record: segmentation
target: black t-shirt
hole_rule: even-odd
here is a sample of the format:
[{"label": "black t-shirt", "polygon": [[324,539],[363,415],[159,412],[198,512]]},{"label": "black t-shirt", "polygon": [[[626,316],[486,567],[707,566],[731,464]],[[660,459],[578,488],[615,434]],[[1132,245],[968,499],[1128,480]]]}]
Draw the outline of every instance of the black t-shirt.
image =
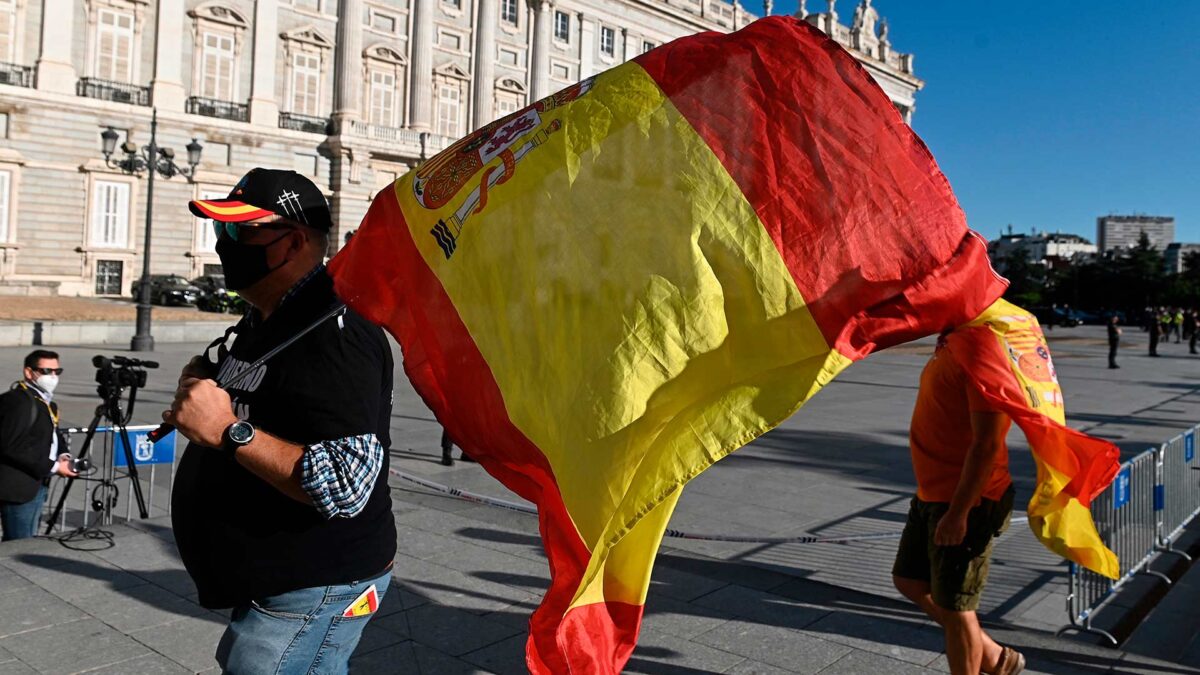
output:
[{"label": "black t-shirt", "polygon": [[[302,588],[348,583],[377,576],[392,562],[396,549],[396,534],[387,483],[393,364],[390,349],[381,329],[349,310],[324,322],[229,389],[236,413],[259,429],[287,441],[305,445],[374,432],[384,449],[383,463],[365,507],[352,518],[335,517],[326,521],[315,508],[284,495],[221,451],[189,444],[178,466],[174,485],[172,517],[175,536],[182,560],[198,588],[200,605],[210,608],[232,607],[260,598]],[[309,325],[338,302],[329,277],[322,271],[299,287],[266,321],[255,323],[249,315],[231,329],[218,349],[218,382],[225,382],[271,349]]]},{"label": "black t-shirt", "polygon": [[1115,343],[1119,342],[1119,336],[1120,334],[1116,325],[1110,323],[1107,327],[1108,342]]}]

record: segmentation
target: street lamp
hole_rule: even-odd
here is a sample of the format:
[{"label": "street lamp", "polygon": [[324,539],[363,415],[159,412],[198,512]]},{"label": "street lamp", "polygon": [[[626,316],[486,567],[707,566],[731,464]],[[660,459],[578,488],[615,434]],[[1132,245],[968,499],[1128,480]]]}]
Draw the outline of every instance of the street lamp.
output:
[{"label": "street lamp", "polygon": [[127,140],[120,149],[125,158],[113,160],[112,156],[117,149],[118,133],[110,126],[101,133],[103,155],[107,166],[138,177],[144,172],[148,173],[143,265],[137,301],[136,333],[131,342],[131,351],[153,351],[154,340],[151,334],[151,308],[149,296],[151,236],[154,186],[156,174],[168,179],[178,175],[189,177],[194,175],[200,162],[202,146],[194,137],[186,147],[188,168],[179,167],[174,161],[175,153],[173,149],[159,147],[156,142],[157,124],[157,113],[155,108],[152,113],[150,144],[139,149],[137,145]]}]

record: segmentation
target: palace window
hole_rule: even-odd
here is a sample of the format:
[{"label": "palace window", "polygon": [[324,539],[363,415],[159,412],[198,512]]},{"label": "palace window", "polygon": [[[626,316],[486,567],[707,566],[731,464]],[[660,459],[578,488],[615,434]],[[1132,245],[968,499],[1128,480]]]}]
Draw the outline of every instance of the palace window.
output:
[{"label": "palace window", "polygon": [[212,32],[205,32],[202,37],[199,95],[206,98],[232,102],[236,98],[234,88],[235,48],[233,36]]},{"label": "palace window", "polygon": [[438,87],[437,112],[437,133],[452,138],[457,138],[461,135],[462,103],[462,90],[461,81],[442,81]]},{"label": "palace window", "polygon": [[612,57],[615,53],[615,29],[608,27],[601,27],[600,38],[600,50],[602,54]]},{"label": "palace window", "polygon": [[17,50],[18,14],[15,0],[0,0],[0,60],[9,63],[16,63],[18,59]]},{"label": "palace window", "polygon": [[5,170],[0,172],[0,242],[9,242],[10,233],[10,211],[12,179],[12,172]]},{"label": "palace window", "polygon": [[518,0],[501,0],[501,20],[504,22],[514,26],[518,25]]},{"label": "palace window", "polygon": [[96,247],[117,248],[126,248],[128,243],[130,196],[130,184],[123,182],[96,181],[94,185],[92,207],[93,211],[91,244]]},{"label": "palace window", "polygon": [[94,62],[94,76],[101,79],[119,82],[131,82],[133,78],[134,14],[107,8],[101,8],[98,13],[95,57]]},{"label": "palace window", "polygon": [[120,295],[123,287],[123,261],[99,260],[96,267],[96,284],[95,291],[97,295]]},{"label": "palace window", "polygon": [[555,11],[554,38],[559,41],[566,43],[570,43],[570,14],[560,11]]},{"label": "palace window", "polygon": [[311,116],[318,116],[320,108],[321,59],[318,55],[310,53],[295,53],[292,59],[292,83],[291,112]]},{"label": "palace window", "polygon": [[379,70],[372,70],[370,74],[369,95],[369,122],[376,125],[390,127],[395,125],[395,111],[396,77],[394,72],[386,72]]}]

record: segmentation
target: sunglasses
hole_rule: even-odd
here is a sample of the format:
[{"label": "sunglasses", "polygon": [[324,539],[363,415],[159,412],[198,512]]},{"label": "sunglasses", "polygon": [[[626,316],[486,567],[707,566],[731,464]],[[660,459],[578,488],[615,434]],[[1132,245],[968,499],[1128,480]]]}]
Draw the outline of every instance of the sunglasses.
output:
[{"label": "sunglasses", "polygon": [[63,372],[63,368],[59,367],[60,368],[31,368],[35,372],[44,375],[61,375]]},{"label": "sunglasses", "polygon": [[213,220],[212,225],[215,235],[219,238],[224,236],[236,242],[241,241],[245,231],[258,229],[275,230],[294,229],[290,226],[285,224],[277,224],[267,223],[250,225],[246,224],[230,222],[220,222]]}]

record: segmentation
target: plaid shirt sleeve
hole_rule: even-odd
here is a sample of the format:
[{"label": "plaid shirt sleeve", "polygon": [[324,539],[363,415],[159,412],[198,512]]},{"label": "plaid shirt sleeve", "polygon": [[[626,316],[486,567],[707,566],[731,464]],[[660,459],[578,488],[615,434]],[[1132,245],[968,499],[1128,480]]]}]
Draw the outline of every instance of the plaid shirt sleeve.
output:
[{"label": "plaid shirt sleeve", "polygon": [[318,512],[327,520],[336,517],[351,518],[358,514],[366,505],[383,463],[383,448],[374,434],[364,434],[307,445],[301,462],[301,487],[310,497]]}]

